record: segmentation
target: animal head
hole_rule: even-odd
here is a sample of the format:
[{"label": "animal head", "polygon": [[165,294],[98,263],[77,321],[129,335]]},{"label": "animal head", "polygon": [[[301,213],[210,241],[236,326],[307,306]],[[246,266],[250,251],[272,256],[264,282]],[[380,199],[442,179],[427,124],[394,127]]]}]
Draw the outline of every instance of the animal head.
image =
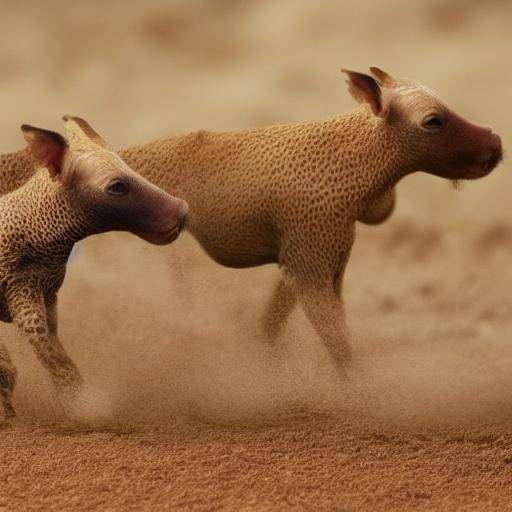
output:
[{"label": "animal head", "polygon": [[394,78],[378,68],[370,67],[371,75],[345,70],[350,93],[358,102],[368,104],[374,116],[381,122],[384,129],[394,130],[405,149],[406,159],[411,171],[419,170],[453,180],[478,178],[486,175],[492,171],[502,159],[502,146],[500,137],[487,127],[479,126],[468,121],[449,108],[437,95],[422,85],[412,81]]},{"label": "animal head", "polygon": [[[149,182],[128,167],[117,154],[107,150],[104,142],[85,121],[75,117],[65,116],[66,124],[71,124],[69,142],[61,135],[55,132],[27,125],[21,127],[24,137],[35,160],[42,166],[47,168],[51,178],[59,183],[70,196],[70,204],[84,215],[94,232],[117,231],[128,231],[152,243],[161,245],[169,243],[177,238],[183,226],[189,208],[185,201],[173,197]],[[79,124],[89,135],[83,135],[83,140],[77,137]]]}]

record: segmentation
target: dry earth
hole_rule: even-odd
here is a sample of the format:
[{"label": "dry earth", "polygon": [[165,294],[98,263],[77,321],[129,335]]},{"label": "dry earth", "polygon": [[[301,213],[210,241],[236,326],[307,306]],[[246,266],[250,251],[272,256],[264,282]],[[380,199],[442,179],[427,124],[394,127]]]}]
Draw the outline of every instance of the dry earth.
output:
[{"label": "dry earth", "polygon": [[[19,419],[0,430],[0,510],[468,510],[512,510],[512,304],[510,300],[512,235],[510,163],[506,161],[492,176],[456,191],[442,180],[428,176],[410,176],[400,184],[397,214],[382,227],[360,227],[346,282],[346,301],[356,355],[355,367],[345,377],[336,376],[325,352],[300,311],[296,311],[277,354],[264,348],[258,334],[258,321],[278,275],[275,267],[230,271],[211,262],[187,234],[169,248],[157,248],[124,234],[103,235],[79,243],[60,296],[61,336],[89,384],[82,403],[85,420],[74,424],[60,414],[46,377],[29,348],[20,342],[11,326],[0,326],[21,373],[15,401]],[[87,118],[116,147],[194,129],[226,130],[328,117],[353,106],[337,68],[363,69],[372,64],[428,84],[465,116],[494,127],[508,148],[511,141],[510,93],[512,89],[510,1],[319,1],[293,0],[249,2],[219,1],[88,2],[81,8],[63,1],[1,2],[0,27],[0,134],[0,151],[22,147],[18,127],[23,121],[61,130],[60,115],[71,112]]]}]

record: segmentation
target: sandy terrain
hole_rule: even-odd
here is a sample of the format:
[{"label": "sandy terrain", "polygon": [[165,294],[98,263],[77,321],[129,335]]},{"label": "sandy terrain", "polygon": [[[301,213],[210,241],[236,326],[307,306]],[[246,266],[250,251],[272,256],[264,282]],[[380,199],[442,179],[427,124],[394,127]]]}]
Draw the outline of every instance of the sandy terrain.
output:
[{"label": "sandy terrain", "polygon": [[[430,176],[410,176],[400,184],[397,212],[383,227],[360,227],[346,282],[345,296],[356,355],[355,367],[345,376],[336,375],[323,348],[301,312],[296,310],[280,346],[273,353],[260,342],[258,321],[278,276],[276,267],[230,271],[211,262],[187,233],[169,248],[159,248],[124,234],[101,235],[79,244],[60,295],[61,338],[83,373],[88,386],[81,403],[85,420],[75,424],[61,415],[45,374],[9,325],[0,325],[1,333],[21,373],[15,400],[19,419],[0,430],[0,510],[436,510],[512,510],[512,304],[510,300],[512,235],[510,163],[506,161],[493,175],[455,191],[448,183]],[[226,130],[329,117],[353,107],[338,68],[362,69],[374,63],[393,73],[414,78],[432,87],[463,115],[494,127],[508,148],[512,132],[509,96],[512,89],[510,3],[505,1],[348,1],[264,0],[259,2],[165,0],[149,2],[88,2],[83,12],[64,2],[0,2],[0,106],[0,151],[22,147],[18,126],[25,122],[61,130],[60,115],[70,113],[85,116],[115,147],[195,129]]]}]

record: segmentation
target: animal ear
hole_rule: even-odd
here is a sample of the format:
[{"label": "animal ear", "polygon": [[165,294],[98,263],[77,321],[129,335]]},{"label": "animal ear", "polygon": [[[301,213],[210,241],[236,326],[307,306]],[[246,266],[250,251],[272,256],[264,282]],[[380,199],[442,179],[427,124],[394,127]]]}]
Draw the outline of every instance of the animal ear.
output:
[{"label": "animal ear", "polygon": [[95,144],[103,148],[108,147],[105,141],[88,123],[88,122],[81,118],[76,116],[64,115],[63,119],[65,122],[66,133],[71,141],[79,141],[85,138],[90,140]]},{"label": "animal ear", "polygon": [[360,103],[368,103],[376,116],[385,117],[387,110],[387,102],[383,102],[383,95],[380,84],[372,77],[368,75],[350,70],[342,69],[341,71],[347,74],[348,77],[347,82],[350,93],[354,99]]},{"label": "animal ear", "polygon": [[373,66],[369,68],[372,74],[378,81],[382,86],[387,87],[391,87],[393,86],[395,81],[394,80],[391,76],[379,68],[374,66]]},{"label": "animal ear", "polygon": [[64,155],[68,148],[68,144],[66,140],[63,136],[56,132],[50,131],[25,124],[20,127],[24,137],[33,156],[39,164],[45,167],[49,170],[51,177],[55,178],[61,175],[63,168]]}]

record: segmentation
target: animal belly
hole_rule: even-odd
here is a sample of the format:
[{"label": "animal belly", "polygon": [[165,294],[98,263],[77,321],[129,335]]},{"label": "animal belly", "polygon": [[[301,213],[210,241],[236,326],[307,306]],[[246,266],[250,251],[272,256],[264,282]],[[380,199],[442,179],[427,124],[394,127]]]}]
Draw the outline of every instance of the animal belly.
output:
[{"label": "animal belly", "polygon": [[236,229],[231,229],[225,224],[221,229],[213,226],[209,227],[203,225],[199,228],[189,227],[190,231],[210,257],[220,264],[231,268],[245,268],[278,262],[278,249],[274,241],[274,237],[265,229],[254,229],[236,227]]}]

